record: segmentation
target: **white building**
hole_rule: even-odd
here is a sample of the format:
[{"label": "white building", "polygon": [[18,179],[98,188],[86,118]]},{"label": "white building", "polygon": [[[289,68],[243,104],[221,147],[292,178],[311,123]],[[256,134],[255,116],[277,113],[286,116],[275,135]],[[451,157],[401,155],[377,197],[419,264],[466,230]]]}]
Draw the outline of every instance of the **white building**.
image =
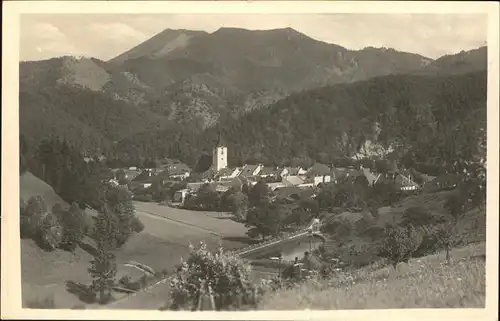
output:
[{"label": "white building", "polygon": [[333,180],[331,180],[331,175],[323,175],[319,176],[316,176],[312,179],[314,179],[314,186],[316,186],[320,184],[321,183],[329,183]]},{"label": "white building", "polygon": [[218,145],[214,148],[213,155],[213,168],[217,171],[227,168],[227,146]]}]

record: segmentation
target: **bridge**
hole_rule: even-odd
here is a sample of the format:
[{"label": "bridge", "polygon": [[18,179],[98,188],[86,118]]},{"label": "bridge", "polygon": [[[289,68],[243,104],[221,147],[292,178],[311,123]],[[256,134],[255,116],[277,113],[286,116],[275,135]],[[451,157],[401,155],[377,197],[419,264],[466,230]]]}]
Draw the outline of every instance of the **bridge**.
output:
[{"label": "bridge", "polygon": [[[305,228],[295,232],[287,234],[242,248],[227,252],[242,258],[246,258],[260,251],[267,250],[285,243],[302,238],[308,238],[315,237],[320,239],[324,242],[325,238],[320,231],[321,221],[318,219],[313,219],[309,225]],[[158,285],[165,284],[168,280],[170,276],[167,276],[141,290],[131,293],[124,297],[107,305],[99,306],[96,308],[110,308],[116,305],[120,302],[126,301],[138,296],[142,296],[138,300],[146,301],[158,299],[154,292],[158,290]],[[147,274],[154,275],[153,269],[143,264],[132,261],[126,264],[126,265],[142,271]]]},{"label": "bridge", "polygon": [[229,252],[242,258],[247,257],[253,253],[260,251],[264,249],[276,246],[280,244],[305,237],[313,237],[320,238],[324,243],[325,239],[324,236],[321,234],[319,229],[321,225],[320,219],[313,219],[309,226],[306,228],[293,233],[286,234],[279,237],[262,242],[251,245],[247,247],[239,249]]}]

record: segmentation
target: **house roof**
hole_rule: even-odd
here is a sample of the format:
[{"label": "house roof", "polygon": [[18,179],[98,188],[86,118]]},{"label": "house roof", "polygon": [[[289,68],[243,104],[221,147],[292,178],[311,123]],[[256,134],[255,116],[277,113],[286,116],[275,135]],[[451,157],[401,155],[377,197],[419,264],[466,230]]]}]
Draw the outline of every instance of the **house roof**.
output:
[{"label": "house roof", "polygon": [[244,165],[241,172],[239,176],[247,177],[252,176],[253,176],[253,172],[257,169],[258,165]]},{"label": "house roof", "polygon": [[219,176],[228,176],[232,174],[236,169],[234,168],[224,168],[220,170],[219,170],[216,175]]},{"label": "house roof", "polygon": [[396,186],[400,187],[407,186],[416,186],[418,187],[419,185],[411,180],[406,176],[401,174],[397,174],[395,177],[395,182]]},{"label": "house roof", "polygon": [[307,176],[319,176],[331,174],[332,172],[331,168],[327,165],[320,163],[316,163],[308,169],[306,173]]},{"label": "house roof", "polygon": [[237,178],[230,178],[226,179],[216,182],[217,185],[231,187],[241,188],[243,184],[243,183],[240,179],[236,177]]},{"label": "house roof", "polygon": [[285,185],[290,186],[294,186],[299,185],[303,183],[303,181],[300,177],[296,176],[289,175],[289,176],[284,177],[282,181]]},{"label": "house roof", "polygon": [[196,191],[202,187],[205,183],[203,182],[196,182],[194,183],[187,183],[186,185],[187,189],[194,191]]},{"label": "house roof", "polygon": [[371,185],[375,183],[379,177],[380,173],[379,175],[375,175],[369,168],[363,168],[362,171],[363,175],[367,178],[369,184]]},{"label": "house roof", "polygon": [[278,169],[274,168],[275,167],[265,166],[267,167],[263,167],[259,173],[259,175],[277,175],[278,173]]},{"label": "house roof", "polygon": [[137,170],[123,169],[125,170],[123,170],[127,178],[127,179],[132,180],[134,179],[141,174],[141,171]]},{"label": "house roof", "polygon": [[267,183],[267,186],[272,190],[276,190],[274,189],[285,187],[286,185],[281,182],[274,182],[272,183]]},{"label": "house roof", "polygon": [[343,179],[347,177],[354,177],[354,178],[360,175],[364,175],[361,170],[356,169],[352,168],[341,168],[339,167],[334,170],[336,180],[337,179]]},{"label": "house roof", "polygon": [[191,169],[186,164],[182,163],[178,163],[176,164],[172,164],[168,166],[168,169],[169,175],[182,175],[186,173],[191,171]]},{"label": "house roof", "polygon": [[138,175],[133,179],[132,178],[132,182],[141,183],[152,183],[156,177],[156,176],[152,174],[150,176],[147,171],[144,171]]},{"label": "house roof", "polygon": [[297,195],[297,197],[300,197],[300,193],[303,191],[298,187],[294,186],[287,186],[285,187],[284,187],[276,189],[277,198],[281,198],[280,199],[291,197],[293,195]]}]

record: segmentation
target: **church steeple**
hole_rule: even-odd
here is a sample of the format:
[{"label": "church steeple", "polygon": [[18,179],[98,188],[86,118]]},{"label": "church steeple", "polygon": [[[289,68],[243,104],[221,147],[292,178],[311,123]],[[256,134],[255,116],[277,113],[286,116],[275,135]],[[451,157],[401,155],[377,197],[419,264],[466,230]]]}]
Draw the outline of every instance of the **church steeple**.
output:
[{"label": "church steeple", "polygon": [[219,129],[218,136],[215,147],[226,147],[225,141],[222,138],[221,132]]},{"label": "church steeple", "polygon": [[227,148],[223,141],[222,140],[221,135],[219,130],[218,137],[215,147],[214,145],[213,157],[213,161],[212,164],[215,170],[218,171],[222,169],[227,167]]}]

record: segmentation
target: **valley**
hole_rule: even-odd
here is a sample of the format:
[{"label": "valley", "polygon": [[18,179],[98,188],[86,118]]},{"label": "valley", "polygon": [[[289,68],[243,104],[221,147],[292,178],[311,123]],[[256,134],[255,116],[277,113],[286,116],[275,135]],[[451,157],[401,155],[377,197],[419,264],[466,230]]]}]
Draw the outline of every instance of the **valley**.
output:
[{"label": "valley", "polygon": [[[486,189],[487,50],[485,46],[432,59],[421,54],[370,46],[357,50],[317,40],[292,28],[261,30],[222,27],[211,32],[168,28],[106,61],[93,57],[58,56],[47,60],[23,61],[19,63],[20,215],[23,304],[24,308],[217,310],[448,307],[482,307],[485,303]],[[433,304],[431,299],[445,293],[445,298]]]}]

